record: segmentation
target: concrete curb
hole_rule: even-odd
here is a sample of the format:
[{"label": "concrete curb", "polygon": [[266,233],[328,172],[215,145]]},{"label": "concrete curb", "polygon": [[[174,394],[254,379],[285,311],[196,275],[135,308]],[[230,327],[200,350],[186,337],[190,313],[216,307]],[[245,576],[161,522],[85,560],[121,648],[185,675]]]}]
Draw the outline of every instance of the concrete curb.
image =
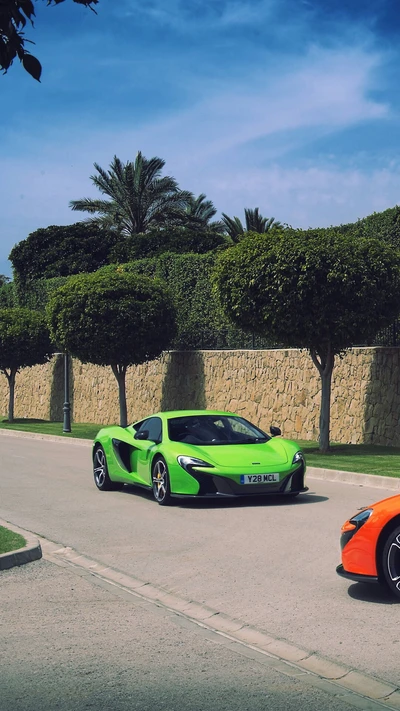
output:
[{"label": "concrete curb", "polygon": [[[64,443],[69,442],[75,444],[82,445],[90,447],[92,446],[92,440],[70,437],[63,436],[51,435],[40,433],[28,432],[17,430],[8,430],[0,428],[0,436],[17,437],[17,438],[34,439],[51,441]],[[100,431],[100,424],[99,429]]]},{"label": "concrete curb", "polygon": [[377,475],[371,475],[351,472],[328,469],[322,469],[307,466],[307,476],[313,479],[326,480],[334,482],[339,482],[361,486],[366,486],[383,489],[388,489],[400,493],[400,477],[389,477]]},{"label": "concrete curb", "polygon": [[5,553],[0,554],[0,571],[9,569],[13,567],[20,566],[25,564],[42,558],[42,549],[39,541],[37,538],[33,537],[31,533],[23,530],[7,522],[0,519],[0,526],[19,534],[23,536],[26,541],[26,546],[22,548]]},{"label": "concrete curb", "polygon": [[319,678],[324,683],[332,684],[336,687],[335,696],[340,690],[342,695],[351,692],[369,702],[363,704],[362,709],[376,709],[374,702],[378,703],[379,708],[400,709],[400,690],[397,685],[360,672],[353,668],[333,661],[281,639],[272,636],[242,621],[192,600],[186,600],[167,590],[142,580],[130,576],[81,554],[71,548],[41,538],[44,556],[47,561],[75,570],[78,575],[91,577],[93,582],[102,585],[107,584],[113,588],[164,608],[169,611],[181,616],[202,627],[218,634],[233,642],[238,643],[290,666],[296,675],[299,671]]}]

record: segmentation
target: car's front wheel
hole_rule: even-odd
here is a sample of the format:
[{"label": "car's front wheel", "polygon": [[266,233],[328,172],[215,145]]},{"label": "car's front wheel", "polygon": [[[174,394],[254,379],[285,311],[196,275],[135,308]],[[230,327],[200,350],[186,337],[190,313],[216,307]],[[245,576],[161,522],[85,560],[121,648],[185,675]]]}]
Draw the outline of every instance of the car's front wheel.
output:
[{"label": "car's front wheel", "polygon": [[396,596],[400,598],[400,526],[397,526],[389,535],[384,546],[382,556],[382,567],[385,580],[391,592]]},{"label": "car's front wheel", "polygon": [[167,465],[165,461],[162,457],[158,457],[154,462],[152,468],[152,484],[153,494],[155,499],[159,505],[169,505],[171,501],[170,479]]},{"label": "car's front wheel", "polygon": [[95,484],[100,491],[108,491],[118,489],[121,485],[111,480],[109,476],[106,457],[102,446],[98,445],[94,451],[93,462],[93,471]]}]

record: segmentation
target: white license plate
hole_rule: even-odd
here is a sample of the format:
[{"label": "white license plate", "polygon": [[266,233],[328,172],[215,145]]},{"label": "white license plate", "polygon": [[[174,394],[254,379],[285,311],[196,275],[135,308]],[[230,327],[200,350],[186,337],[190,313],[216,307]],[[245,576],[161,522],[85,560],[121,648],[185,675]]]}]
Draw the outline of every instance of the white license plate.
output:
[{"label": "white license plate", "polygon": [[261,484],[274,483],[278,483],[280,479],[279,473],[271,473],[267,474],[242,475],[240,475],[240,484]]}]

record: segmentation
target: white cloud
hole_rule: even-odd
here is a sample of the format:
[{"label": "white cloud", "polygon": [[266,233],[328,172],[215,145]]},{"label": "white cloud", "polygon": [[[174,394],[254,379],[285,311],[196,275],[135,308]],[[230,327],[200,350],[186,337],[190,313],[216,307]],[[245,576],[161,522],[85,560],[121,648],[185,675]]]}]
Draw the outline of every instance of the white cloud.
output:
[{"label": "white cloud", "polygon": [[121,8],[114,10],[117,15],[128,17],[140,15],[146,16],[153,22],[169,27],[178,32],[186,33],[204,31],[211,32],[234,26],[254,26],[254,23],[264,23],[272,18],[279,0],[255,0],[251,2],[244,0],[227,0],[223,3],[216,3],[212,0],[208,2],[203,1],[188,3],[184,0],[169,0],[167,4],[164,0],[154,0],[150,3],[144,3],[137,0],[127,0]]},{"label": "white cloud", "polygon": [[[127,154],[127,147],[133,146],[131,154],[138,149],[173,160],[175,166],[193,166],[204,165],[218,156],[228,155],[230,160],[235,151],[259,139],[287,134],[288,142],[301,144],[303,131],[312,130],[314,137],[372,120],[383,119],[390,114],[388,106],[369,97],[369,90],[374,87],[372,78],[380,63],[380,57],[362,49],[329,51],[313,48],[303,60],[299,59],[295,72],[292,66],[270,67],[251,67],[242,82],[225,82],[213,87],[212,92],[191,108],[165,120],[149,123],[143,129],[126,131],[112,139],[102,140],[103,145],[113,145],[112,150],[122,156]],[[200,78],[199,94],[206,92]],[[269,159],[267,154],[260,159]]]},{"label": "white cloud", "polygon": [[293,226],[303,228],[336,225],[350,222],[400,203],[400,166],[370,171],[365,171],[354,169],[343,169],[336,165],[309,169],[285,168],[275,165],[263,170],[247,170],[234,176],[228,173],[213,180],[209,191],[225,213],[242,217],[244,207],[259,207],[262,214],[274,217]]},{"label": "white cloud", "polygon": [[85,218],[85,214],[69,212],[69,200],[96,194],[89,180],[94,160],[106,168],[115,153],[124,161],[134,158],[139,149],[148,157],[158,155],[166,160],[166,171],[177,178],[181,186],[198,193],[205,192],[219,210],[232,214],[242,214],[243,208],[259,206],[263,213],[297,226],[320,225],[352,220],[398,202],[400,179],[397,167],[368,175],[354,170],[341,172],[339,165],[325,169],[316,166],[305,170],[279,167],[279,159],[290,149],[301,150],[313,138],[368,121],[384,120],[390,113],[387,106],[370,97],[369,91],[374,88],[374,77],[380,65],[380,57],[361,48],[334,50],[312,49],[296,66],[280,64],[251,67],[240,85],[232,80],[206,91],[207,83],[199,76],[198,104],[168,119],[150,122],[140,128],[109,128],[97,132],[82,126],[66,124],[47,131],[45,137],[19,136],[15,144],[23,154],[11,155],[1,161],[0,168],[7,181],[0,196],[1,231],[0,256],[5,259],[11,247],[34,229],[51,224],[63,224]]}]

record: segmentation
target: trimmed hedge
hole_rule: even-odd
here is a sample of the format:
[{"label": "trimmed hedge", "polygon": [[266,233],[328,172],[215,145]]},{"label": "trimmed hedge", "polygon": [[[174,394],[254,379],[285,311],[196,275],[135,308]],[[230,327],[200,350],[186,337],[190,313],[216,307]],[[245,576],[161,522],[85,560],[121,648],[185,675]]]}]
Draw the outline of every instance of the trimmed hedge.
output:
[{"label": "trimmed hedge", "polygon": [[18,281],[13,282],[15,298],[17,303],[12,305],[16,305],[38,311],[44,311],[48,301],[53,291],[65,283],[68,277],[53,277],[55,278],[32,280],[23,285]]},{"label": "trimmed hedge", "polygon": [[4,284],[5,285],[0,286],[0,308],[11,308],[19,306],[15,285],[13,282],[9,282]]},{"label": "trimmed hedge", "polygon": [[[151,245],[151,250],[165,249],[165,236],[155,232],[154,237],[139,235],[120,246],[115,246],[116,250],[121,249],[120,253],[114,255],[116,261],[133,257],[135,261],[104,266],[99,270],[112,273],[118,269],[159,277],[167,283],[173,294],[178,313],[178,334],[172,347],[182,349],[267,348],[275,345],[269,340],[247,334],[232,325],[223,313],[212,292],[210,277],[218,252],[227,245],[226,241],[220,243],[221,235],[200,234],[188,236],[185,248],[190,246],[192,238],[201,241],[193,252],[182,253],[182,230],[176,230],[176,235],[170,239],[176,243],[170,245],[172,251],[141,259],[135,259],[138,254],[146,254]],[[0,288],[0,306],[6,307],[18,305],[32,309],[43,310],[53,290],[65,283],[66,277],[56,277],[51,279],[34,280],[29,284],[7,284]],[[400,207],[396,206],[381,213],[375,213],[357,222],[333,228],[336,232],[349,233],[365,237],[373,236],[400,248]],[[397,345],[400,325],[397,323],[377,336],[375,342],[379,345]],[[212,246],[214,251],[201,254],[201,250]],[[173,253],[175,248],[181,253]]]},{"label": "trimmed hedge", "polygon": [[387,242],[396,248],[400,248],[400,206],[396,206],[379,213],[374,213],[353,223],[341,225],[334,230],[345,234],[351,232],[353,235],[363,237],[374,237],[382,241]]},{"label": "trimmed hedge", "polygon": [[13,266],[14,279],[22,284],[29,281],[43,278],[47,279],[80,273],[93,272],[112,261],[110,253],[120,239],[117,235],[90,222],[79,222],[71,225],[61,226],[53,225],[45,228],[41,228],[29,234],[27,238],[14,246],[10,253],[9,258]]},{"label": "trimmed hedge", "polygon": [[[215,261],[216,255],[209,252],[205,254],[185,254],[164,253],[157,257],[141,259],[123,264],[106,265],[99,270],[100,273],[130,272],[158,278],[165,282],[172,294],[177,312],[177,335],[172,344],[172,348],[185,350],[202,349],[267,347],[271,344],[264,339],[251,335],[232,325],[224,315],[212,292],[210,277]],[[52,279],[33,280],[23,288],[15,290],[18,305],[43,312],[52,293],[66,282],[69,277],[56,277]]]},{"label": "trimmed hedge", "polygon": [[213,294],[210,277],[215,261],[215,254],[181,254],[165,253],[156,258],[149,258],[118,265],[109,265],[102,268],[99,272],[113,274],[116,270],[143,274],[149,276],[155,276],[166,282],[173,296],[177,312],[177,335],[171,347],[181,350],[229,348],[264,347],[270,346],[265,339],[256,339],[233,325],[224,315]]},{"label": "trimmed hedge", "polygon": [[140,259],[158,257],[164,253],[175,253],[179,254],[190,253],[203,254],[227,247],[231,244],[230,239],[224,235],[211,230],[197,230],[181,227],[171,227],[164,230],[160,229],[126,237],[118,242],[111,251],[109,262],[118,263],[126,263]]}]

